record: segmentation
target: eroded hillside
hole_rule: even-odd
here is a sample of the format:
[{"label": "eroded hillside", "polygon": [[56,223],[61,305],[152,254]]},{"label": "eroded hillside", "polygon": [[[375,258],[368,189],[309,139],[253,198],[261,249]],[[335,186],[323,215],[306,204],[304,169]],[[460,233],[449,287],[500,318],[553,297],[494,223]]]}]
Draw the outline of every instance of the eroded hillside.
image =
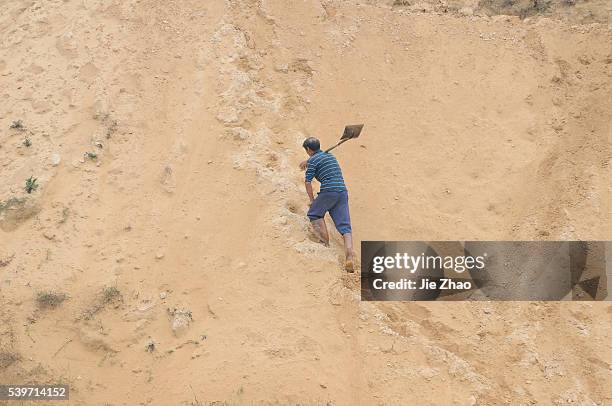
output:
[{"label": "eroded hillside", "polygon": [[[312,241],[304,214],[307,206],[298,164],[303,158],[300,141],[313,134],[330,146],[346,123],[365,122],[363,137],[336,150],[348,183],[356,240],[480,239],[610,239],[610,142],[612,43],[605,2],[552,3],[548,9],[531,12],[494,10],[495,2],[447,2],[443,11],[439,3],[324,1],[85,1],[4,1],[0,21],[0,382],[63,382],[71,385],[71,405],[335,404],[391,405],[604,404],[611,402],[611,306],[604,303],[359,303],[358,277],[342,272],[340,238],[327,249]],[[29,177],[36,180],[30,194],[24,188]]]}]

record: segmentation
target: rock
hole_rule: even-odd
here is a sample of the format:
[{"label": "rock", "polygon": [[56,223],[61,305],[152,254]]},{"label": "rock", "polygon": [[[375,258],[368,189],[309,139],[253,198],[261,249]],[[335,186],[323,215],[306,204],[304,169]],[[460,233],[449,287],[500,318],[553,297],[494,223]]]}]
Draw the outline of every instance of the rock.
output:
[{"label": "rock", "polygon": [[57,153],[53,153],[55,154],[52,154],[50,159],[52,166],[57,166],[59,165],[61,161],[61,156]]},{"label": "rock", "polygon": [[171,325],[172,330],[175,336],[180,336],[184,334],[187,330],[192,320],[192,315],[190,310],[185,310],[175,309],[171,311],[168,309],[168,313],[172,316]]},{"label": "rock", "polygon": [[439,375],[439,370],[435,368],[421,368],[418,372],[421,377],[428,381],[433,378]]},{"label": "rock", "polygon": [[251,133],[247,130],[241,127],[237,127],[230,130],[230,133],[233,137],[236,140],[243,141],[251,137]]},{"label": "rock", "polygon": [[219,111],[216,117],[217,119],[226,125],[238,124],[240,119],[240,113],[235,107],[231,106],[223,106]]},{"label": "rock", "polygon": [[464,16],[472,16],[474,13],[473,9],[470,7],[464,7],[459,10],[459,13]]},{"label": "rock", "polygon": [[275,71],[283,73],[288,73],[289,69],[289,68],[287,64],[281,64],[274,67]]},{"label": "rock", "polygon": [[[124,315],[124,319],[127,321],[131,321],[150,320],[154,319],[155,315],[153,311],[155,307],[155,303],[151,301],[144,301],[135,308],[131,310]],[[147,323],[143,323],[144,326]]]},{"label": "rock", "polygon": [[165,292],[161,292],[159,295],[161,300],[162,298],[162,300],[165,299],[167,296],[167,292],[163,291]]},{"label": "rock", "polygon": [[164,253],[160,251],[160,252],[157,253],[155,257],[155,258],[159,260],[164,258],[165,254]]},{"label": "rock", "polygon": [[188,329],[190,321],[186,316],[182,315],[175,315],[172,321],[172,323],[171,327],[173,331],[173,333],[177,336],[181,335]]}]

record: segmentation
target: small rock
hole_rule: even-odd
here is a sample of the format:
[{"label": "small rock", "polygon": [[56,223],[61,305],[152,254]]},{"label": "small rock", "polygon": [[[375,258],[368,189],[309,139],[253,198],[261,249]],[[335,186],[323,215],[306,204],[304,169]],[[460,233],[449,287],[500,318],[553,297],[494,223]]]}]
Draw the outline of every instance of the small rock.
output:
[{"label": "small rock", "polygon": [[230,132],[235,140],[243,141],[251,137],[251,133],[247,130],[241,127],[236,127],[238,128],[231,128]]},{"label": "small rock", "polygon": [[469,7],[464,7],[459,10],[459,13],[464,16],[472,16],[474,13],[473,9]]},{"label": "small rock", "polygon": [[275,66],[275,69],[277,72],[288,73],[288,71],[289,69],[287,64],[281,64],[283,65],[279,65]]},{"label": "small rock", "polygon": [[171,325],[172,330],[175,336],[179,336],[185,333],[189,326],[192,319],[190,312],[180,311],[175,311],[174,314]]},{"label": "small rock", "polygon": [[163,259],[165,255],[163,252],[158,252],[156,255],[156,259]]},{"label": "small rock", "polygon": [[55,153],[51,155],[51,162],[52,166],[57,166],[59,165],[61,161],[61,156],[57,153]]},{"label": "small rock", "polygon": [[425,380],[429,380],[439,375],[439,370],[435,368],[421,368],[418,372],[420,376],[424,378]]},{"label": "small rock", "polygon": [[163,291],[165,292],[161,292],[159,296],[160,296],[160,300],[161,298],[162,300],[166,298],[167,296],[167,292]]}]

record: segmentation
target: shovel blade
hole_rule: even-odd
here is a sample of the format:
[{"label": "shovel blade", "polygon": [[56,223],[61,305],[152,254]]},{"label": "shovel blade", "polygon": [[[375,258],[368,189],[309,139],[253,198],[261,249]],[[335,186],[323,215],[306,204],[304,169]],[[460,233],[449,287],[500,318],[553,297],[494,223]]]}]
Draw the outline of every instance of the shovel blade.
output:
[{"label": "shovel blade", "polygon": [[343,135],[342,134],[341,140],[346,140],[355,138],[359,137],[360,134],[364,125],[363,124],[360,124],[356,125],[348,125],[345,127]]}]

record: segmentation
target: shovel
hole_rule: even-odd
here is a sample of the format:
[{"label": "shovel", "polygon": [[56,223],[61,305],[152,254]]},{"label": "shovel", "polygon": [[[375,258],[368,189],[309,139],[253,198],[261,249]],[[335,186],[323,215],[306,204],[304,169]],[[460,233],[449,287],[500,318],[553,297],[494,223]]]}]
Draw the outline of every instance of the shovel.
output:
[{"label": "shovel", "polygon": [[326,153],[332,150],[340,145],[345,142],[351,139],[358,138],[361,132],[364,125],[360,124],[358,125],[347,125],[344,130],[343,134],[339,142],[334,145],[326,150],[325,151]]}]

